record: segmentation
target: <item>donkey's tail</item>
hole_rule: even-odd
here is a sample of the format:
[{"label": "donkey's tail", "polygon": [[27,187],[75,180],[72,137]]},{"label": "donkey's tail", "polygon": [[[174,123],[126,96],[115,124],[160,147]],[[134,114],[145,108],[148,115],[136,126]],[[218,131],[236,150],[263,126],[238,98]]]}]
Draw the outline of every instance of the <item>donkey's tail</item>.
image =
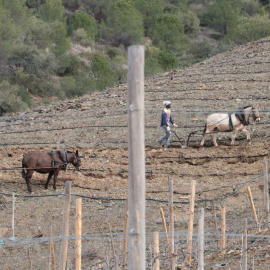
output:
[{"label": "donkey's tail", "polygon": [[24,158],[22,161],[22,178],[25,178],[26,176],[26,175],[24,167]]}]

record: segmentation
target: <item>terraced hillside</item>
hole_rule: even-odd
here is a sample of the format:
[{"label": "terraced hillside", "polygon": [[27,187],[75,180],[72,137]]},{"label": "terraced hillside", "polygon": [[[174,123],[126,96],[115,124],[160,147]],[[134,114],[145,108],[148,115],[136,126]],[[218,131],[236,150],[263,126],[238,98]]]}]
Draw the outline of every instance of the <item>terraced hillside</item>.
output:
[{"label": "terraced hillside", "polygon": [[[269,234],[265,225],[263,202],[263,158],[269,159],[270,147],[270,78],[270,39],[264,39],[221,54],[185,69],[177,70],[145,80],[145,123],[147,208],[146,223],[147,232],[163,231],[159,210],[162,206],[167,217],[168,179],[174,179],[175,223],[175,230],[180,240],[181,255],[177,256],[180,265],[185,256],[185,242],[188,223],[190,186],[191,180],[196,180],[196,213],[195,228],[197,228],[197,218],[198,208],[205,207],[205,226],[207,234],[213,234],[215,230],[213,220],[212,203],[214,199],[218,218],[222,207],[226,207],[227,233],[238,234],[243,232],[243,219],[247,217],[250,235],[257,233],[246,189],[249,184],[251,188],[263,234]],[[62,209],[62,194],[66,180],[72,181],[72,193],[83,195],[83,234],[109,233],[109,223],[113,233],[122,233],[124,229],[126,205],[128,191],[127,108],[127,85],[119,85],[104,92],[99,92],[76,99],[52,104],[12,116],[0,117],[0,158],[2,162],[0,173],[0,226],[11,226],[12,199],[9,194],[24,195],[17,198],[15,222],[16,226],[15,236],[19,239],[35,237],[38,233],[48,238],[48,228],[52,223],[54,235],[61,235]],[[59,190],[55,191],[51,187],[45,191],[43,187],[46,179],[44,175],[34,175],[33,185],[34,197],[22,197],[28,195],[25,183],[20,174],[22,155],[29,151],[47,151],[53,149],[78,150],[83,157],[81,172],[73,171],[71,167],[60,175],[57,185]],[[249,146],[241,133],[234,148],[230,146],[230,133],[219,134],[219,147],[213,147],[211,139],[207,140],[206,147],[198,148],[201,136],[192,137],[188,148],[181,148],[185,143],[190,132],[203,129],[207,115],[212,112],[232,112],[240,107],[259,104],[261,117],[261,123],[250,125],[252,142]],[[28,245],[2,248],[0,258],[4,269],[28,269],[29,261],[20,259],[30,250],[30,254],[38,256],[33,259],[34,269],[45,269],[40,266],[45,259],[37,254],[46,253],[47,245]],[[171,100],[174,119],[179,126],[174,134],[169,148],[166,152],[157,144],[157,140],[163,133],[159,126],[163,100]],[[241,240],[229,239],[229,247],[225,255],[206,257],[206,269],[217,269],[213,266],[225,264],[225,269],[239,267]],[[270,262],[265,250],[266,242],[249,241],[249,266],[254,256],[254,265],[266,270]],[[95,242],[94,248],[98,256],[84,256],[83,263],[85,269],[96,261],[106,259],[106,255],[112,257],[110,248],[106,251]],[[122,238],[117,240],[117,253],[121,257],[123,246]],[[72,212],[74,215],[76,195],[72,199]],[[71,225],[70,233],[74,235],[74,225]],[[89,252],[91,245],[87,241],[86,247]],[[6,237],[11,237],[12,233],[10,228]],[[9,268],[11,259],[15,268]],[[70,247],[70,259],[74,256]],[[37,197],[41,195],[50,195],[51,197]],[[169,265],[163,262],[164,270]],[[196,269],[196,259],[192,265]],[[209,254],[218,254],[212,250]]]}]

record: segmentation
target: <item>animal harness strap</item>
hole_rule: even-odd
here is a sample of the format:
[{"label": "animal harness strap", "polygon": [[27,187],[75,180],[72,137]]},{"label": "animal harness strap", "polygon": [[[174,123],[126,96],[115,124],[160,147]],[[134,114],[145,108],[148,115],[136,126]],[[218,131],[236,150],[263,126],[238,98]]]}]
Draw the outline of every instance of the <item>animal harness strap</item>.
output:
[{"label": "animal harness strap", "polygon": [[62,149],[58,151],[60,157],[64,164],[63,169],[66,170],[66,168],[68,160],[67,155],[67,151],[66,151],[63,149]]},{"label": "animal harness strap", "polygon": [[233,125],[231,115],[231,113],[227,114],[229,115],[229,126],[230,130],[233,130]]},{"label": "animal harness strap", "polygon": [[51,155],[52,160],[51,163],[52,168],[56,167],[55,166],[55,161],[53,157],[53,155],[57,152],[53,150],[50,151],[48,151],[48,154]]},{"label": "animal harness strap", "polygon": [[241,110],[242,111],[237,111],[235,114],[235,115],[243,125],[249,125],[249,123],[250,122],[246,121],[245,116],[245,112]]}]

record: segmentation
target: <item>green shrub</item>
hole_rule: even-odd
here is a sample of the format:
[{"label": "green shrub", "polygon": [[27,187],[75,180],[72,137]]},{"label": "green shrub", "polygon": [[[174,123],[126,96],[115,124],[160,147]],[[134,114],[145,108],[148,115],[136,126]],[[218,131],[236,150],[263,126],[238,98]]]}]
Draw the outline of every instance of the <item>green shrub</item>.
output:
[{"label": "green shrub", "polygon": [[260,39],[266,37],[270,35],[270,21],[268,17],[268,15],[256,15],[253,17],[242,17],[238,20],[238,24],[234,35],[231,36],[231,39],[238,44],[241,44]]},{"label": "green shrub", "polygon": [[76,55],[65,53],[66,54],[62,54],[58,59],[57,65],[56,69],[57,75],[62,76],[75,76],[78,74],[80,66],[80,61],[77,57]]},{"label": "green shrub", "polygon": [[103,57],[98,56],[93,59],[91,69],[94,76],[95,82],[96,80],[96,85],[97,89],[102,90],[106,88],[107,87],[111,87],[116,83],[117,79],[117,73],[111,68],[109,64]]},{"label": "green shrub", "polygon": [[27,104],[28,107],[31,107],[32,105],[30,94],[29,95],[28,89],[27,89],[20,87],[18,91],[18,95],[23,102]]},{"label": "green shrub", "polygon": [[163,70],[160,65],[157,59],[158,58],[146,58],[145,63],[145,76],[147,77],[155,75],[160,74],[164,71]]},{"label": "green shrub", "polygon": [[0,84],[0,115],[2,115],[6,113],[16,112],[27,108],[27,107],[26,103],[22,101],[22,100],[18,94],[20,88],[16,85],[12,85],[7,81],[2,81]]},{"label": "green shrub", "polygon": [[199,30],[200,21],[198,17],[192,11],[188,11],[188,12],[181,15],[184,26],[184,33],[190,35],[196,35]]},{"label": "green shrub", "polygon": [[75,43],[79,44],[86,47],[93,45],[93,41],[91,40],[87,34],[87,32],[82,28],[78,28],[80,29],[75,30],[72,35],[72,42]]},{"label": "green shrub", "polygon": [[160,53],[160,49],[159,48],[152,45],[148,45],[146,46],[145,47],[145,58],[156,58],[159,53]]},{"label": "green shrub", "polygon": [[98,30],[96,20],[90,15],[84,12],[80,11],[78,12],[76,12],[71,23],[70,27],[72,32],[73,32],[79,29],[84,29],[86,33],[86,36],[92,40],[93,41],[95,41],[95,39],[98,33]]},{"label": "green shrub", "polygon": [[162,67],[163,70],[169,70],[176,69],[178,66],[178,64],[176,56],[174,53],[168,50],[163,50],[165,51],[160,52],[157,57],[158,64]]},{"label": "green shrub", "polygon": [[153,40],[153,44],[163,50],[166,49],[173,49],[177,47],[182,40],[184,36],[184,26],[180,19],[175,16],[171,14],[163,14],[157,18],[152,30],[150,34],[150,36]]},{"label": "green shrub", "polygon": [[93,79],[89,78],[80,78],[82,77],[75,78],[72,76],[69,76],[61,78],[61,87],[63,90],[65,94],[65,96],[70,98],[72,97],[76,97],[81,96],[94,90],[95,88],[95,82]]},{"label": "green shrub", "polygon": [[194,62],[197,62],[210,57],[212,54],[212,47],[207,39],[204,40],[200,42],[194,42],[188,50],[188,53],[191,54],[194,60]]},{"label": "green shrub", "polygon": [[144,32],[143,21],[143,17],[141,13],[135,8],[132,1],[118,0],[112,7],[111,11],[108,15],[108,23],[106,28],[103,27],[103,38],[117,45],[122,44],[125,46],[129,46],[136,43],[140,42]]}]

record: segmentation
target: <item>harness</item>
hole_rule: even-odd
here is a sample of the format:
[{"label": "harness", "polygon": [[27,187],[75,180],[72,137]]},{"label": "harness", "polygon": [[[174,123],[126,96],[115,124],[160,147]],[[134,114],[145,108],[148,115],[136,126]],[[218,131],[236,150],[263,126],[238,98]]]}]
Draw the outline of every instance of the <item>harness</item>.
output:
[{"label": "harness", "polygon": [[246,126],[250,124],[247,120],[246,122],[245,115],[245,114],[243,110],[239,111],[238,110],[235,114],[235,115],[239,120],[242,124]]},{"label": "harness", "polygon": [[232,122],[231,113],[228,114],[229,118],[229,126],[230,130],[233,130],[233,123]]},{"label": "harness", "polygon": [[51,155],[52,161],[51,159],[51,164],[52,168],[55,168],[55,165],[54,154],[58,153],[60,158],[63,163],[63,169],[66,170],[67,164],[67,151],[66,151],[62,149],[61,150],[55,151],[54,150],[48,151],[48,154]]}]

